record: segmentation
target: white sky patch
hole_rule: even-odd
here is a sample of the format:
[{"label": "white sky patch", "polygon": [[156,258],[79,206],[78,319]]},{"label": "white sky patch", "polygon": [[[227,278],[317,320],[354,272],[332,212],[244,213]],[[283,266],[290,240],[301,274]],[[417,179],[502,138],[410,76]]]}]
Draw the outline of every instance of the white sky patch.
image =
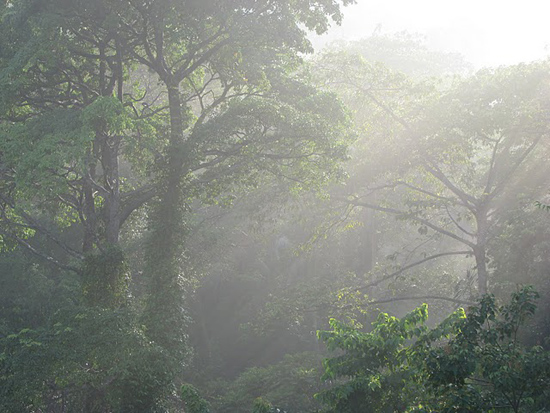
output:
[{"label": "white sky patch", "polygon": [[404,31],[425,36],[427,44],[431,49],[462,53],[476,67],[512,64],[540,59],[550,56],[550,0],[463,0],[459,1],[443,0],[358,0],[358,4],[346,8],[344,21],[341,27],[334,26],[328,34],[313,39],[316,48],[321,48],[332,41],[340,39],[355,40],[369,36],[376,30],[384,34]]}]

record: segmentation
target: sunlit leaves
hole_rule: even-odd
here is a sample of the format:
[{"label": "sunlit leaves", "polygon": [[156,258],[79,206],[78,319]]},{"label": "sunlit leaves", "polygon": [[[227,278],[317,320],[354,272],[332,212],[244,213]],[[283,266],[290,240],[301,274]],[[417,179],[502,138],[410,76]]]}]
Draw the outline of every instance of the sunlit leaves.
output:
[{"label": "sunlit leaves", "polygon": [[93,134],[83,123],[78,112],[74,110],[56,110],[11,126],[3,128],[0,138],[2,142],[3,161],[9,166],[15,168],[14,180],[18,189],[29,196],[39,193],[46,195],[60,191],[64,187],[67,177],[77,178],[82,172],[86,150],[90,147]]},{"label": "sunlit leaves", "polygon": [[407,396],[405,385],[407,380],[414,380],[415,371],[407,366],[408,354],[407,340],[420,337],[426,332],[425,322],[428,316],[428,309],[426,303],[400,320],[385,313],[381,313],[373,324],[373,330],[369,333],[362,332],[353,327],[333,319],[329,320],[333,331],[322,331],[318,333],[320,339],[325,342],[330,351],[338,350],[343,351],[342,355],[324,360],[325,373],[323,379],[342,381],[331,389],[320,393],[316,396],[333,412],[360,411],[357,409],[368,409],[372,411],[383,411],[403,404]]},{"label": "sunlit leaves", "polygon": [[427,319],[427,306],[420,307],[400,320],[382,313],[374,324],[372,333],[364,333],[331,319],[332,331],[318,333],[330,349],[344,352],[325,361],[325,379],[338,380],[332,389],[317,395],[332,412],[358,411],[359,407],[373,412],[396,411],[452,412],[457,411],[490,411],[498,406],[519,413],[521,405],[547,406],[546,397],[550,365],[550,354],[538,346],[525,349],[517,339],[517,332],[527,318],[534,313],[537,294],[529,286],[514,294],[509,304],[499,307],[492,296],[485,296],[466,313],[461,309],[452,314],[436,328],[428,329],[422,325]]}]

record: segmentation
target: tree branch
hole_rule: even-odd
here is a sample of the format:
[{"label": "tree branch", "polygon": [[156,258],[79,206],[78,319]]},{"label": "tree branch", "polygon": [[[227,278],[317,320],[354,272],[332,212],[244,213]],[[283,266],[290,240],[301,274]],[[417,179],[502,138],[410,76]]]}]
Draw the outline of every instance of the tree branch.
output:
[{"label": "tree branch", "polygon": [[398,276],[404,272],[410,269],[429,261],[442,257],[446,256],[459,255],[472,255],[474,251],[453,251],[449,252],[445,252],[432,255],[403,267],[396,271],[381,278],[377,280],[364,285],[357,289],[359,291],[364,291],[381,283],[390,279]]},{"label": "tree branch", "polygon": [[158,190],[156,186],[152,185],[148,185],[131,192],[126,193],[122,195],[123,199],[123,205],[120,212],[120,221],[122,225],[131,214],[131,213],[137,209],[145,203],[153,198],[158,194]]},{"label": "tree branch", "polygon": [[76,267],[71,266],[63,264],[58,261],[52,257],[43,253],[39,251],[26,241],[18,237],[14,234],[8,232],[1,228],[0,229],[0,235],[6,236],[14,240],[18,244],[32,253],[38,257],[64,270],[72,271],[78,274],[80,270]]},{"label": "tree branch", "polygon": [[[20,210],[16,212],[24,219],[27,223],[26,227],[30,229],[38,231],[52,241],[67,253],[72,256],[78,259],[82,259],[84,257],[79,252],[71,248],[56,237],[48,230],[45,227],[38,223],[38,221],[24,211]],[[4,195],[0,193],[0,199],[4,202],[11,208],[15,210],[15,203]],[[3,214],[3,219],[6,223],[8,221],[4,213]]]},{"label": "tree branch", "polygon": [[430,166],[426,165],[426,169],[433,176],[441,182],[450,190],[461,199],[464,204],[471,212],[475,214],[475,209],[476,199],[472,196],[466,193],[460,189],[450,181],[444,173],[440,170],[438,166],[434,165]]},{"label": "tree branch", "polygon": [[[453,303],[460,304],[475,305],[476,303],[470,301],[459,299],[442,296],[434,295],[424,295],[422,296],[415,296],[395,297],[384,299],[375,300],[368,303],[359,305],[361,307],[368,307],[374,305],[388,303],[398,301],[423,300],[439,300],[448,301]],[[354,306],[350,304],[339,308],[348,308]]]},{"label": "tree branch", "polygon": [[387,207],[382,207],[377,205],[359,201],[346,199],[344,201],[353,205],[360,206],[371,209],[392,214],[402,216],[406,216],[413,220],[423,224],[428,227],[440,233],[456,240],[464,244],[473,249],[476,245],[474,243],[463,238],[439,226],[434,224],[428,220],[423,218],[418,217],[413,215],[409,212]]}]

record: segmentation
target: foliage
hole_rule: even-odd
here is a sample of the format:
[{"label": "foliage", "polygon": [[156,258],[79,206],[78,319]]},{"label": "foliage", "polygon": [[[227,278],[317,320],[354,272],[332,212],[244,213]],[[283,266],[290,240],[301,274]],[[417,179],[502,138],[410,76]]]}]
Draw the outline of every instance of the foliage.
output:
[{"label": "foliage", "polygon": [[149,342],[136,323],[135,316],[126,310],[75,307],[58,311],[48,324],[34,329],[25,328],[0,339],[0,398],[2,411],[11,412],[44,409],[68,409],[72,411],[102,412],[107,411],[152,411],[162,403],[160,398],[170,384],[164,372],[165,356],[160,348]]},{"label": "foliage", "polygon": [[252,409],[252,413],[271,413],[273,410],[271,403],[270,403],[266,400],[260,397],[259,397],[254,400],[253,408]]},{"label": "foliage", "polygon": [[241,374],[228,385],[225,393],[216,404],[216,412],[249,413],[249,407],[259,399],[268,400],[281,411],[294,412],[304,412],[317,410],[319,406],[311,396],[319,390],[320,371],[319,371],[321,355],[312,352],[289,355],[285,356],[282,361],[265,367],[252,367]]},{"label": "foliage", "polygon": [[83,295],[88,305],[93,306],[101,306],[109,308],[115,308],[125,303],[127,299],[127,293],[129,281],[129,275],[122,251],[119,246],[111,246],[103,251],[88,253],[83,262],[83,266],[81,274],[82,280]]},{"label": "foliage", "polygon": [[325,372],[323,379],[336,381],[336,386],[315,396],[333,412],[349,413],[360,411],[387,412],[404,411],[412,394],[420,393],[415,383],[417,371],[409,365],[408,354],[409,345],[408,340],[420,338],[427,331],[423,325],[428,318],[427,305],[425,304],[401,319],[382,313],[374,323],[372,332],[364,333],[334,319],[329,320],[333,331],[322,331],[318,333],[319,339],[325,342],[329,350],[342,350],[344,354],[323,361]]},{"label": "foliage", "polygon": [[[189,259],[192,210],[206,203],[228,206],[238,190],[252,191],[265,182],[286,181],[286,192],[318,187],[343,176],[339,163],[346,158],[348,115],[334,95],[317,90],[300,70],[301,54],[312,51],[305,29],[320,33],[342,18],[340,8],[353,0],[275,1],[133,1],[126,2],[34,0],[0,4],[0,232],[4,248],[21,247],[58,269],[63,279],[67,270],[78,274],[72,305],[53,305],[55,311],[35,325],[24,325],[29,320],[1,320],[3,360],[2,386],[21,397],[15,411],[38,410],[51,403],[76,411],[150,411],[164,408],[190,356],[187,339],[188,321],[186,295],[192,292],[196,274]],[[134,231],[140,254],[130,265],[147,291],[132,297],[124,234]],[[32,373],[30,347],[43,369],[22,385],[24,372]],[[148,222],[133,227],[131,216]],[[77,335],[75,350],[67,337]]]},{"label": "foliage", "polygon": [[404,32],[392,34],[375,34],[367,38],[341,45],[337,47],[361,56],[368,62],[380,62],[390,69],[406,74],[416,79],[422,79],[469,73],[472,69],[471,65],[465,61],[463,56],[457,53],[448,53],[429,49],[426,45],[425,39],[420,36]]},{"label": "foliage", "polygon": [[341,350],[344,354],[325,360],[325,379],[336,380],[336,386],[317,395],[330,412],[351,412],[365,410],[376,412],[411,411],[425,412],[494,411],[543,411],[548,408],[548,393],[550,373],[550,353],[539,346],[524,347],[518,338],[518,330],[535,311],[538,294],[528,286],[512,295],[510,303],[499,307],[492,296],[486,295],[466,312],[461,309],[452,314],[436,328],[428,329],[422,325],[427,320],[427,305],[420,307],[400,320],[382,313],[370,333],[364,333],[331,319],[332,331],[319,332],[319,337],[333,350]]},{"label": "foliage", "polygon": [[184,384],[181,388],[181,396],[186,408],[186,412],[191,413],[209,413],[210,411],[209,403],[204,400],[199,394],[196,388],[189,384]]},{"label": "foliage", "polygon": [[[412,38],[377,36],[325,54],[308,73],[302,66],[303,55],[312,50],[305,29],[322,32],[342,18],[340,7],[352,0],[270,1],[129,0],[125,2],[46,0],[19,0],[0,3],[0,243],[6,254],[0,257],[0,410],[9,412],[44,411],[135,412],[167,411],[184,398],[187,410],[208,411],[210,407],[190,384],[176,391],[185,374],[221,412],[317,410],[319,344],[312,333],[335,307],[354,318],[367,300],[403,298],[405,290],[452,292],[449,281],[462,279],[463,262],[450,260],[417,273],[414,287],[402,276],[413,254],[425,258],[455,244],[433,228],[453,229],[488,252],[477,259],[492,271],[491,290],[504,295],[524,272],[540,285],[547,282],[548,255],[544,222],[525,215],[519,201],[529,203],[546,182],[547,168],[547,63],[485,71],[464,81],[428,80],[428,76],[466,71],[458,56],[432,53]],[[444,389],[413,352],[422,353],[434,372],[448,368],[439,366],[447,353],[432,361],[428,353],[442,341],[433,336],[411,350],[409,340],[426,337],[423,309],[403,319],[380,317],[375,331],[386,338],[379,342],[374,336],[358,345],[353,328],[334,322],[333,328],[346,337],[346,352],[364,358],[353,346],[366,346],[384,357],[370,361],[367,382],[341,379],[340,374],[364,374],[354,365],[330,365],[334,381],[346,392],[358,390],[380,404],[392,399],[395,410],[422,396],[424,405],[467,395],[479,406],[494,401],[467,377],[463,389]],[[300,248],[326,215],[347,226],[327,243]],[[471,197],[465,201],[426,168],[436,165]],[[341,162],[348,159],[350,117],[363,139],[353,147],[354,164],[344,171]],[[326,185],[340,181],[350,174],[347,184],[330,189],[333,199],[344,203],[323,208]],[[531,366],[528,357],[497,355],[493,358]],[[477,208],[489,218],[487,228],[473,227]],[[538,326],[531,340],[540,342],[548,332]],[[230,219],[220,219],[231,205],[238,209]],[[321,241],[331,230],[322,228],[313,236]],[[321,197],[297,198],[311,188]],[[294,195],[292,206],[303,214],[290,214],[287,200]],[[524,402],[542,408],[540,396]],[[381,216],[392,208],[396,223]],[[191,359],[190,342],[197,346],[195,364]],[[474,349],[493,345],[485,338]],[[201,271],[208,274],[196,292]],[[473,245],[460,253],[470,259]],[[509,395],[506,385],[492,387]],[[491,180],[499,190],[487,193]]]},{"label": "foliage", "polygon": [[[497,306],[492,296],[484,296],[476,307],[470,308],[467,316],[455,322],[440,326],[416,344],[416,351],[425,361],[423,367],[427,374],[427,384],[435,389],[436,403],[446,411],[466,410],[485,411],[504,406],[513,412],[528,411],[537,411],[548,408],[548,396],[550,364],[550,353],[539,346],[528,348],[524,347],[519,340],[518,331],[535,312],[535,301],[538,295],[532,288],[526,287],[512,295],[511,302],[503,306]],[[442,347],[435,346],[434,341],[449,337],[448,342]]]},{"label": "foliage", "polygon": [[[548,146],[543,138],[548,132],[548,61],[536,62],[491,70],[485,69],[472,76],[445,82],[417,80],[348,52],[342,51],[337,54],[328,53],[318,62],[319,72],[328,86],[333,86],[355,111],[356,124],[364,137],[354,149],[358,157],[350,171],[351,179],[347,189],[342,188],[336,195],[343,203],[342,210],[369,209],[379,216],[383,214],[393,216],[411,230],[397,235],[418,246],[405,248],[402,259],[397,251],[392,251],[386,256],[398,258],[383,267],[398,267],[394,274],[400,275],[399,266],[412,269],[430,261],[453,255],[465,257],[472,263],[453,266],[461,271],[473,273],[477,281],[477,292],[484,295],[495,281],[490,263],[499,251],[491,249],[491,241],[497,237],[497,226],[509,208],[517,208],[520,201],[531,204],[546,188]],[[371,274],[376,283],[398,279],[379,270]],[[457,285],[456,298],[472,299],[469,288]],[[396,243],[392,237],[385,237],[385,244]],[[349,64],[338,65],[341,60]]]}]

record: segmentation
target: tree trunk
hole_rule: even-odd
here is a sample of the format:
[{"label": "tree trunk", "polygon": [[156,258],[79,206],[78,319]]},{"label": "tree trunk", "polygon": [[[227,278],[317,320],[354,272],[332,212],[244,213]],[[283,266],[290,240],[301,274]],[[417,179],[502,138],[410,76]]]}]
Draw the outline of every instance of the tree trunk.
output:
[{"label": "tree trunk", "polygon": [[113,245],[118,244],[120,229],[120,187],[118,157],[118,152],[120,140],[118,136],[112,137],[106,136],[102,143],[102,164],[104,171],[104,182],[107,193],[105,197],[104,215],[105,225],[105,239],[108,244]]},{"label": "tree trunk", "polygon": [[477,236],[476,245],[474,249],[478,278],[478,289],[480,296],[488,293],[488,274],[486,262],[487,260],[486,249],[488,234],[488,230],[487,207],[483,205],[478,206],[478,210],[476,214]]},{"label": "tree trunk", "polygon": [[486,255],[485,246],[477,246],[474,250],[474,254],[476,262],[477,273],[478,277],[478,290],[480,295],[487,294],[488,290],[488,273],[486,265]]},{"label": "tree trunk", "polygon": [[[83,225],[84,231],[82,245],[82,249],[84,253],[88,252],[92,250],[96,239],[97,229],[97,220],[94,197],[93,181],[95,178],[96,171],[95,158],[93,152],[95,152],[96,143],[94,141],[94,151],[90,150],[87,155],[87,175],[83,177],[83,187],[81,214],[80,218]],[[96,142],[97,140],[97,133],[96,135]]]},{"label": "tree trunk", "polygon": [[166,167],[159,183],[161,187],[159,199],[151,219],[152,231],[147,250],[146,263],[146,273],[149,279],[149,294],[144,316],[144,321],[147,327],[149,336],[165,349],[180,362],[185,353],[184,345],[185,339],[186,317],[182,306],[183,290],[179,275],[183,272],[181,261],[183,255],[184,219],[183,209],[184,205],[184,190],[182,182],[185,171],[183,147],[184,143],[185,120],[183,116],[180,92],[176,85],[168,85],[168,92],[171,128]]}]

